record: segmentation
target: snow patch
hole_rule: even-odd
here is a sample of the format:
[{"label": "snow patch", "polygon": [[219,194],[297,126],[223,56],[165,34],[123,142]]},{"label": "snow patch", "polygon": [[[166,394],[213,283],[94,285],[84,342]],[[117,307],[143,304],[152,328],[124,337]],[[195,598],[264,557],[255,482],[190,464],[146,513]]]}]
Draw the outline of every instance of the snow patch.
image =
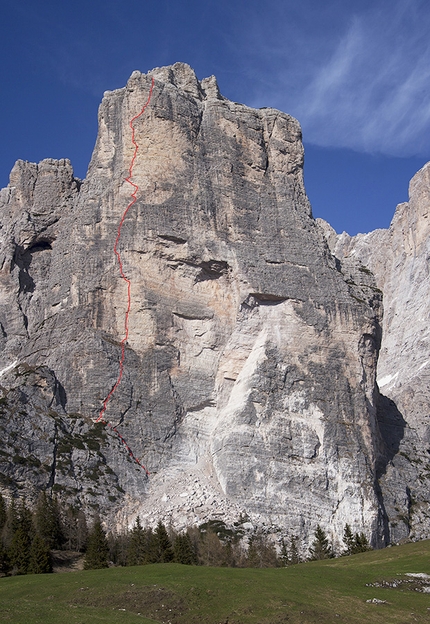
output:
[{"label": "snow patch", "polygon": [[4,375],[6,373],[12,369],[18,364],[18,359],[11,364],[6,367],[0,371],[0,377]]},{"label": "snow patch", "polygon": [[389,384],[395,380],[399,374],[399,372],[396,373],[387,375],[377,380],[378,385],[380,388],[385,386]]}]

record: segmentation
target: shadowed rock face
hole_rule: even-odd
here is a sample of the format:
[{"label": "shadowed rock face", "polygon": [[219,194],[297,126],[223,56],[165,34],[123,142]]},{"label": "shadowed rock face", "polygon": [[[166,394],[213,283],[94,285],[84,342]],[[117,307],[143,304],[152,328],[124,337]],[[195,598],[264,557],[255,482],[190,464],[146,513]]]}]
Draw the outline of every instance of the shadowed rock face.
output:
[{"label": "shadowed rock face", "polygon": [[333,253],[344,266],[360,263],[374,273],[377,285],[383,291],[384,303],[383,338],[378,364],[378,382],[381,393],[386,396],[381,398],[378,418],[384,441],[383,456],[385,460],[379,474],[386,512],[387,527],[393,542],[411,535],[416,540],[430,537],[430,360],[429,347],[430,333],[429,312],[430,290],[429,268],[430,250],[430,163],[428,163],[412,178],[409,189],[409,202],[398,205],[389,229],[376,231],[351,237],[344,233],[338,237],[329,225],[319,220]]},{"label": "shadowed rock face", "polygon": [[[377,416],[376,364],[380,342],[381,295],[371,274],[355,268],[345,277],[313,215],[303,186],[301,128],[294,118],[273,109],[254,110],[221,97],[214,77],[199,82],[191,68],[181,63],[144,74],[134,72],[124,89],[106,93],[99,111],[99,134],[85,182],[75,180],[69,161],[44,160],[38,165],[18,161],[12,172],[10,185],[1,192],[1,316],[4,461],[0,467],[9,490],[21,487],[29,493],[47,484],[70,499],[97,506],[118,523],[132,521],[137,512],[147,522],[169,517],[178,527],[219,516],[230,522],[245,511],[255,524],[279,527],[301,537],[305,545],[318,523],[340,537],[347,521],[355,531],[365,530],[377,544],[389,539],[377,474],[385,473],[388,456]],[[133,152],[129,122],[147,100],[152,78],[155,82],[150,105],[134,126],[138,151],[132,178],[138,186],[137,200],[124,221],[119,245],[124,271],[131,282],[130,332],[125,354],[124,375],[104,414],[150,471],[150,478],[130,459],[114,433],[93,423],[117,377],[128,295],[113,252],[119,221],[130,199],[131,187],[126,181]],[[392,444],[403,438],[402,419]],[[9,461],[14,453],[25,459],[20,463]]]}]

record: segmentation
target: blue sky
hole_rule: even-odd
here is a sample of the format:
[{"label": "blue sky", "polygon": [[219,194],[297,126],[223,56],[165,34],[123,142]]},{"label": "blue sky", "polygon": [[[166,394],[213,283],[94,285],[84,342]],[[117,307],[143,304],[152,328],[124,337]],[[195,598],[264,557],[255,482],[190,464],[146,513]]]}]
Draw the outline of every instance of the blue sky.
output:
[{"label": "blue sky", "polygon": [[305,147],[305,182],[315,216],[325,217],[337,231],[362,232],[389,225],[397,203],[407,200],[408,181],[430,158],[430,5],[427,0],[275,0],[207,0],[103,0],[54,0],[0,0],[0,79],[2,87],[0,102],[0,187],[6,186],[11,166],[19,158],[36,162],[47,157],[69,157],[78,176],[84,178],[96,137],[97,109],[104,91],[123,86],[134,69],[145,72],[155,67],[182,61],[191,64],[200,79],[215,73],[224,96],[251,106],[273,106],[295,116],[302,124]]}]

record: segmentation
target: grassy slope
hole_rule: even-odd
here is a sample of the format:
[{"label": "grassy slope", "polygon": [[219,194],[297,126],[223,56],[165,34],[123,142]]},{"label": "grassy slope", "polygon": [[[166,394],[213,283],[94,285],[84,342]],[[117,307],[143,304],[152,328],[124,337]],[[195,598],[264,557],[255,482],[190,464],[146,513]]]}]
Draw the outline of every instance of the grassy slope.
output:
[{"label": "grassy slope", "polygon": [[[79,624],[98,623],[147,624],[157,622],[176,624],[218,623],[239,624],[326,623],[343,622],[348,624],[430,622],[430,594],[398,589],[366,587],[366,583],[397,577],[407,572],[424,572],[430,575],[430,540],[334,560],[308,563],[281,569],[242,569],[197,567],[165,564],[51,575],[35,575],[0,579],[0,622],[17,624]],[[374,598],[386,600],[387,604],[368,604],[365,600]]]}]

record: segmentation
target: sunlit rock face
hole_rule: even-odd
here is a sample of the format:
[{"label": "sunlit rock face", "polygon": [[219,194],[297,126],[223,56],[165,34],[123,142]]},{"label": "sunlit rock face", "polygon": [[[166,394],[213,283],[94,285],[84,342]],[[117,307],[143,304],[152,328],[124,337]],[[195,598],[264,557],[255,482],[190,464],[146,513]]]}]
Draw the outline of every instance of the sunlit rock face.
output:
[{"label": "sunlit rock face", "polygon": [[398,439],[399,448],[386,466],[381,467],[379,476],[391,539],[397,541],[408,536],[417,539],[429,538],[430,534],[430,319],[429,311],[430,293],[429,261],[430,257],[430,163],[426,164],[411,180],[409,191],[409,202],[398,205],[389,229],[376,231],[351,237],[345,234],[337,236],[327,224],[321,223],[333,252],[346,267],[350,262],[363,264],[374,273],[377,285],[383,292],[384,310],[382,341],[377,370],[378,382],[381,393],[387,397],[380,409],[380,426],[385,442],[385,457],[392,452],[393,437]]},{"label": "sunlit rock face", "polygon": [[[383,490],[392,487],[388,477],[404,431],[403,419],[393,434],[393,409],[386,407],[386,424],[376,412],[382,403],[375,381],[381,334],[381,293],[370,271],[353,262],[347,272],[329,248],[323,228],[314,221],[302,181],[303,153],[300,126],[294,118],[273,109],[252,109],[221,97],[214,77],[199,82],[190,66],[180,63],[143,74],[134,71],[125,88],[106,93],[100,108],[98,138],[85,182],[75,180],[69,161],[44,160],[38,165],[18,161],[12,172],[10,185],[1,192],[1,288],[3,452],[0,465],[8,491],[26,491],[31,497],[38,488],[49,486],[66,498],[101,509],[103,517],[124,525],[140,515],[143,522],[153,523],[160,517],[180,527],[214,518],[232,522],[245,512],[254,525],[299,536],[305,547],[319,523],[338,543],[346,522],[381,545],[390,538]],[[150,105],[134,125],[138,150],[132,173],[138,198],[125,217],[118,246],[125,274],[131,282],[131,305],[122,381],[109,402],[104,418],[114,425],[150,473],[149,477],[128,455],[118,436],[103,424],[94,425],[105,398],[117,380],[127,301],[127,286],[120,276],[113,245],[133,188],[126,182],[134,150],[129,123],[146,101],[154,80]],[[383,439],[390,428],[390,449]]]}]

